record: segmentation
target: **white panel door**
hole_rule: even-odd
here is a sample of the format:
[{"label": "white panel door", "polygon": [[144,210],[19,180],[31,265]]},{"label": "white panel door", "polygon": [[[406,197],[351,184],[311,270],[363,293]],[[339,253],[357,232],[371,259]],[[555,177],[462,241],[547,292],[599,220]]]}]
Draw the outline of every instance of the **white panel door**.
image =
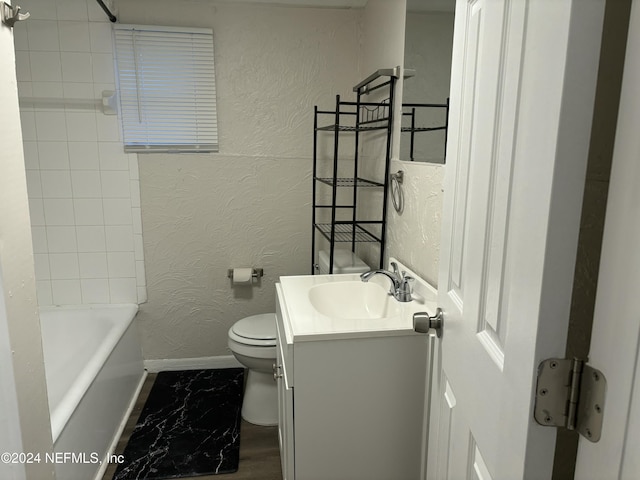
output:
[{"label": "white panel door", "polygon": [[556,430],[535,424],[532,413],[537,366],[544,358],[564,355],[601,36],[604,0],[457,0],[452,71],[450,129],[447,156],[438,295],[439,306],[444,310],[444,333],[436,345],[427,468],[428,479],[498,479],[551,478]]},{"label": "white panel door", "polygon": [[640,458],[638,451],[640,440],[640,297],[637,292],[640,281],[640,197],[640,137],[637,130],[640,123],[640,96],[637,89],[640,84],[640,0],[634,0],[632,5],[611,178],[595,309],[589,363],[603,372],[607,381],[607,391],[604,409],[602,437],[597,444],[580,439],[575,479],[586,480],[616,479],[633,480],[640,478]]}]

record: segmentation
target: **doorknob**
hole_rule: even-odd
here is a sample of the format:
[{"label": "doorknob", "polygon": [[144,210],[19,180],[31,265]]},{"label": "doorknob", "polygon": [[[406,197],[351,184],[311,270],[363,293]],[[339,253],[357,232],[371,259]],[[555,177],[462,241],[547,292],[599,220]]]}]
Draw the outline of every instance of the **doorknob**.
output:
[{"label": "doorknob", "polygon": [[443,320],[444,320],[443,312],[441,308],[437,308],[435,316],[431,316],[426,312],[416,312],[413,316],[414,331],[421,333],[428,333],[430,329],[434,329],[438,338],[442,337]]}]

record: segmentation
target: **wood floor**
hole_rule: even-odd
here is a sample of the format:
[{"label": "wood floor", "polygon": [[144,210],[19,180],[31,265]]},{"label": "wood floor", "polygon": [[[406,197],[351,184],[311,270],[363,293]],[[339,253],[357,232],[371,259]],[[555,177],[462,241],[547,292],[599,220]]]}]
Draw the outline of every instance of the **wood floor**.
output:
[{"label": "wood floor", "polygon": [[[277,427],[265,427],[253,425],[243,420],[241,426],[240,460],[238,472],[230,474],[190,477],[183,479],[212,480],[282,480],[282,476],[279,453]],[[116,454],[122,454],[155,380],[156,374],[149,374],[143,386],[139,396],[116,448]],[[118,464],[110,464],[105,473],[102,480],[111,480]]]}]

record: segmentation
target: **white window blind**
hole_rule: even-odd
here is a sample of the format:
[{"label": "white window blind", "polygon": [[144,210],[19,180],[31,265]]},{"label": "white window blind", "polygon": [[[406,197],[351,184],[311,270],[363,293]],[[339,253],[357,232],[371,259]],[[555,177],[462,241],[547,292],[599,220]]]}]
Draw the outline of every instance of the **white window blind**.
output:
[{"label": "white window blind", "polygon": [[184,28],[137,25],[114,25],[119,95],[123,128],[125,151],[136,152],[203,152],[218,151],[216,97],[212,31],[207,29]]}]

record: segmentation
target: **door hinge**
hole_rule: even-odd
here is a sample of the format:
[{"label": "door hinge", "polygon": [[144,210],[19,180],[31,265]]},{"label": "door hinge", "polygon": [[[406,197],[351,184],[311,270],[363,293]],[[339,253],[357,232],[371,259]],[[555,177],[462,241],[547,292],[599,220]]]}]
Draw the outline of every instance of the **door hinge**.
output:
[{"label": "door hinge", "polygon": [[553,358],[542,361],[539,365],[534,413],[534,417],[539,425],[561,427],[577,431],[591,442],[596,442],[600,439],[602,428],[606,387],[606,380],[602,372],[588,365],[584,361],[577,359],[561,359]]}]

